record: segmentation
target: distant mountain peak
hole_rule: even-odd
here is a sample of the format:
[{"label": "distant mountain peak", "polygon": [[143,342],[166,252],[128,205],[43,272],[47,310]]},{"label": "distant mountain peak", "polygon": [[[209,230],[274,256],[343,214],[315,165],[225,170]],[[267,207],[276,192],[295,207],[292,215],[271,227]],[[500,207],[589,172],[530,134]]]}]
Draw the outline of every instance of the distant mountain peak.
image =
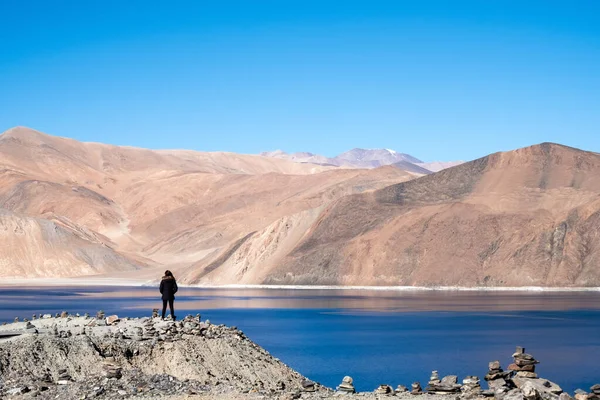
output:
[{"label": "distant mountain peak", "polygon": [[260,156],[271,157],[283,157],[288,155],[288,153],[282,150],[278,149],[277,150],[264,152],[260,153]]}]

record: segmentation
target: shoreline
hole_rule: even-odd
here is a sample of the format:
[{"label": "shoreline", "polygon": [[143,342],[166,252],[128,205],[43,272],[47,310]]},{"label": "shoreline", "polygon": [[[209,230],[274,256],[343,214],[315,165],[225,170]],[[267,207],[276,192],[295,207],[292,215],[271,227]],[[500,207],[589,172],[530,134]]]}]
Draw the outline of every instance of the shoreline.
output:
[{"label": "shoreline", "polygon": [[[286,290],[348,290],[371,291],[404,292],[451,291],[473,292],[600,292],[600,287],[553,287],[531,286],[516,287],[456,286],[363,286],[321,285],[272,285],[250,284],[229,284],[221,285],[199,284],[189,285],[191,284],[177,283],[182,288],[205,289],[219,289],[223,290],[232,289],[242,290],[247,289]],[[0,283],[0,287],[11,287],[15,286],[30,287],[52,287],[65,286],[74,287],[78,286],[137,287],[153,287],[158,285],[159,281],[146,281],[111,278],[76,277],[78,278],[33,278],[29,279],[21,278],[4,278]]]}]

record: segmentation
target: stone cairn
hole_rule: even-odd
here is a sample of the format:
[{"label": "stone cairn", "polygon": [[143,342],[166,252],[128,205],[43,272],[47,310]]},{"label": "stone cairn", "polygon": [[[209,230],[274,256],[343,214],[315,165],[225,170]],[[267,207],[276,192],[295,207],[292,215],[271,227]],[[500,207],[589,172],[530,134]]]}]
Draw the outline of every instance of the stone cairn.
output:
[{"label": "stone cairn", "polygon": [[423,393],[422,390],[422,388],[419,382],[413,382],[411,386],[411,391],[410,393],[414,395],[419,395]]},{"label": "stone cairn", "polygon": [[337,391],[341,393],[354,393],[356,392],[355,388],[353,384],[353,379],[349,376],[345,376],[343,379],[341,384],[337,387]]},{"label": "stone cairn", "polygon": [[600,384],[596,384],[590,388],[591,392],[592,393],[588,395],[588,400],[600,400]]},{"label": "stone cairn", "polygon": [[442,394],[459,393],[461,386],[457,383],[458,377],[454,375],[445,376],[441,381],[439,377],[438,371],[432,371],[432,373],[426,389],[428,393],[438,394]]},{"label": "stone cairn", "polygon": [[103,320],[105,319],[105,315],[104,311],[100,310],[99,310],[96,315],[96,319],[99,320]]},{"label": "stone cairn", "polygon": [[580,389],[575,390],[575,400],[600,400],[600,384],[594,384],[590,389],[590,393],[588,393],[584,390]]},{"label": "stone cairn", "polygon": [[158,318],[159,316],[159,309],[156,309],[156,308],[152,310],[152,318]]},{"label": "stone cairn", "polygon": [[461,391],[464,397],[470,397],[479,396],[482,392],[480,384],[480,379],[476,376],[468,376],[462,380],[462,384]]},{"label": "stone cairn", "polygon": [[538,376],[535,372],[535,365],[539,363],[534,357],[529,354],[525,353],[525,349],[522,347],[517,347],[515,352],[513,355],[514,363],[509,365],[508,370],[515,371],[517,376],[523,378],[538,378]]},{"label": "stone cairn", "polygon": [[396,393],[394,394],[400,394],[408,392],[408,390],[406,386],[402,385],[398,385],[394,392]]},{"label": "stone cairn", "polygon": [[501,365],[499,361],[491,361],[488,366],[488,372],[485,376],[484,379],[488,382],[489,390],[488,392],[484,392],[484,394],[488,395],[496,393],[504,393],[508,391],[510,385],[506,378],[510,376],[510,371],[506,372],[502,371]]},{"label": "stone cairn", "polygon": [[385,395],[394,395],[394,391],[391,386],[383,384],[381,385],[379,385],[379,387],[375,389],[374,393],[376,394]]}]

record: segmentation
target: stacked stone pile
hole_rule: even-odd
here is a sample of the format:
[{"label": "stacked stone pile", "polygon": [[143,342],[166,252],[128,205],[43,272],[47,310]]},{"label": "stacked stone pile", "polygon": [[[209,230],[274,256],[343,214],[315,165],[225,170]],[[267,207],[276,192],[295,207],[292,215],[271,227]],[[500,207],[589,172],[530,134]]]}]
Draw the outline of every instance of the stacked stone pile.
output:
[{"label": "stacked stone pile", "polygon": [[600,400],[600,384],[596,384],[590,388],[591,393],[587,396],[588,400]]},{"label": "stacked stone pile", "polygon": [[499,361],[493,361],[488,364],[488,372],[485,376],[484,379],[488,382],[489,390],[482,393],[485,395],[498,395],[506,392],[510,389],[511,385],[510,380],[506,379],[510,377],[511,371],[506,372],[502,369]]},{"label": "stacked stone pile", "polygon": [[146,339],[151,339],[158,335],[158,333],[154,327],[154,322],[150,319],[148,319],[144,322],[143,327],[143,338]]},{"label": "stacked stone pile", "polygon": [[398,385],[396,389],[395,390],[395,394],[400,394],[408,392],[408,390],[406,386],[402,385]]},{"label": "stacked stone pile", "polygon": [[445,376],[440,381],[438,371],[432,371],[432,373],[426,389],[427,393],[439,394],[460,393],[461,385],[457,383],[458,377],[454,375]]},{"label": "stacked stone pile", "polygon": [[381,385],[379,385],[379,387],[375,389],[374,393],[376,394],[383,395],[394,395],[394,391],[391,386],[383,384]]},{"label": "stacked stone pile", "polygon": [[420,384],[420,382],[413,382],[411,386],[411,391],[410,393],[414,395],[418,395],[423,393],[422,388]]},{"label": "stacked stone pile", "polygon": [[515,352],[513,355],[514,363],[509,365],[508,369],[516,372],[517,377],[528,378],[537,378],[538,376],[535,372],[535,365],[539,363],[532,355],[525,353],[525,349],[522,347],[517,347]]},{"label": "stacked stone pile", "polygon": [[353,379],[349,376],[345,376],[343,379],[341,384],[337,387],[337,391],[341,393],[354,393],[356,392],[355,388],[353,384]]},{"label": "stacked stone pile", "polygon": [[462,385],[460,389],[463,397],[474,397],[479,396],[482,392],[480,384],[480,379],[476,376],[468,376],[462,380]]}]

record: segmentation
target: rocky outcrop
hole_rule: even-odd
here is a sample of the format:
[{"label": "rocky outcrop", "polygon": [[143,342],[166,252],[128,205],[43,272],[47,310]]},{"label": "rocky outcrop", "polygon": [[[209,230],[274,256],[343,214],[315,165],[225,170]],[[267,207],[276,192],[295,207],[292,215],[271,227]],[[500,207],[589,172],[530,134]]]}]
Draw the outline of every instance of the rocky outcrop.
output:
[{"label": "rocky outcrop", "polygon": [[[190,316],[181,321],[163,321],[157,318],[127,319],[113,316],[97,318],[65,315],[57,318],[50,317],[3,326],[0,332],[0,397],[4,394],[32,392],[44,398],[78,398],[82,396],[109,398],[139,395],[166,395],[202,393],[247,393],[251,392],[280,393],[324,390],[317,382],[306,388],[307,379],[291,369],[250,340],[238,328],[212,324]],[[10,332],[11,336],[3,336],[1,332]]]}]

